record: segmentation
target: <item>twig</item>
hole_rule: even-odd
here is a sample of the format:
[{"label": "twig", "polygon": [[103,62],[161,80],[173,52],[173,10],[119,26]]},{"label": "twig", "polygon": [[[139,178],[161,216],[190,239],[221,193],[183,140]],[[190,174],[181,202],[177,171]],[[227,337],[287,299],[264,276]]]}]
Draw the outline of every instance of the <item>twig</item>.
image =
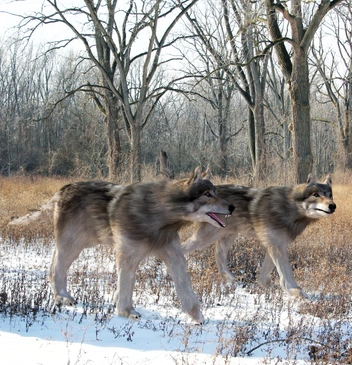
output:
[{"label": "twig", "polygon": [[247,354],[245,355],[249,356],[255,351],[261,347],[271,343],[282,342],[289,342],[295,340],[303,340],[315,343],[330,350],[334,350],[333,348],[321,342],[314,340],[310,338],[302,337],[290,337],[289,335],[289,337],[282,339],[277,339],[263,342],[245,353]]}]

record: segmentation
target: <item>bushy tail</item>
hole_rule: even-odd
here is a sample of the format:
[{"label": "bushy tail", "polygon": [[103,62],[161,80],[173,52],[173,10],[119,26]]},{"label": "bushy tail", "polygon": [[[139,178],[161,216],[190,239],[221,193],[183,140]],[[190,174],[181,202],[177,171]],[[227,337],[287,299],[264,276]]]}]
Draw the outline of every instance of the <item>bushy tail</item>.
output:
[{"label": "bushy tail", "polygon": [[53,215],[54,209],[56,202],[58,202],[60,198],[60,192],[56,192],[53,197],[38,210],[24,216],[16,218],[16,217],[12,218],[10,222],[9,221],[9,225],[27,225],[35,221],[42,223],[50,219],[51,216]]}]

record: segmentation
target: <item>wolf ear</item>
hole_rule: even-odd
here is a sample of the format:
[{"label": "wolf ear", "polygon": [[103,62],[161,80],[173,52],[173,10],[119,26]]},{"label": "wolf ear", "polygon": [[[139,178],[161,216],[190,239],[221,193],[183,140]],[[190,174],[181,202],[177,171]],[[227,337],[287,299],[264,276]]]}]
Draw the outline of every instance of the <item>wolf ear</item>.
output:
[{"label": "wolf ear", "polygon": [[306,184],[308,185],[317,183],[316,182],[316,178],[313,174],[309,174],[307,179],[307,183]]},{"label": "wolf ear", "polygon": [[187,185],[190,185],[197,182],[198,181],[202,179],[202,171],[200,166],[198,166],[194,171],[192,176],[191,177],[187,182]]},{"label": "wolf ear", "polygon": [[331,186],[332,184],[332,179],[330,174],[328,174],[324,182],[324,184]]},{"label": "wolf ear", "polygon": [[211,170],[209,165],[208,165],[206,170],[202,173],[202,178],[208,180],[210,180],[211,174]]}]

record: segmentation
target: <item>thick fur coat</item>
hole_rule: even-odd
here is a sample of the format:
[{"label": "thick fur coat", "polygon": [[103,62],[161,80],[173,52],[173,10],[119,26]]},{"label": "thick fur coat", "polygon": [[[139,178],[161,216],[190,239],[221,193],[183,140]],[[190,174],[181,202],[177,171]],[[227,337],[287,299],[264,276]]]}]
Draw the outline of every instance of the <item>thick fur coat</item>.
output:
[{"label": "thick fur coat", "polygon": [[105,244],[115,248],[118,274],[118,287],[115,295],[116,309],[119,315],[138,319],[140,315],[132,306],[132,297],[135,280],[135,273],[140,263],[150,255],[155,255],[164,261],[173,280],[184,311],[199,323],[203,322],[203,316],[200,310],[200,304],[191,286],[186,263],[181,247],[178,233],[179,229],[193,222],[206,222],[217,227],[224,227],[224,223],[217,215],[230,215],[235,208],[224,199],[218,197],[214,185],[208,180],[202,178],[201,171],[198,167],[189,179],[174,181],[165,180],[138,183],[127,186],[123,186],[101,181],[88,181],[69,184],[64,186],[38,211],[10,222],[10,224],[28,224],[33,221],[44,221],[53,215],[56,243],[49,275],[56,303],[74,304],[76,300],[67,292],[67,272],[73,261],[78,258],[82,250],[100,244]]},{"label": "thick fur coat", "polygon": [[288,256],[287,247],[310,224],[333,213],[337,207],[333,201],[331,177],[327,177],[323,183],[318,183],[313,176],[309,176],[307,183],[294,186],[274,186],[262,189],[257,189],[233,185],[217,185],[218,195],[233,204],[236,208],[232,216],[226,219],[226,227],[221,230],[206,223],[197,223],[195,233],[182,246],[185,254],[196,250],[204,249],[214,243],[216,244],[216,259],[219,271],[224,276],[231,280],[235,280],[227,266],[227,260],[228,252],[238,234],[245,237],[259,239],[267,251],[261,270],[258,282],[265,287],[271,284],[271,273],[275,266],[280,277],[280,286],[292,296],[306,297],[304,291],[299,287],[294,279]]}]

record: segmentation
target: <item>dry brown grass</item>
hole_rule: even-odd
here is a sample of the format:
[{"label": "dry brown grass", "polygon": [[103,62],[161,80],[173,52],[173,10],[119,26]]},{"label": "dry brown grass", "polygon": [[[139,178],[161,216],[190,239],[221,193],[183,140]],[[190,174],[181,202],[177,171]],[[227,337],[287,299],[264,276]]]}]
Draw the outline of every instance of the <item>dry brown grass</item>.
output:
[{"label": "dry brown grass", "polygon": [[8,222],[14,217],[24,215],[30,213],[30,210],[37,209],[53,195],[55,191],[59,190],[63,185],[69,182],[69,180],[56,178],[28,177],[18,177],[14,178],[0,178],[0,208],[1,212],[0,225],[3,240],[9,240],[16,243],[22,236],[28,241],[40,237],[43,239],[52,239],[53,235],[53,231],[52,224],[35,224],[23,227],[19,226],[14,227],[8,226]]},{"label": "dry brown grass", "polygon": [[310,293],[316,293],[316,300],[312,302],[308,302],[302,305],[302,311],[307,311],[313,315],[320,317],[325,317],[345,318],[351,307],[352,279],[352,243],[350,233],[352,229],[352,186],[348,185],[337,185],[333,186],[334,200],[337,206],[335,214],[322,220],[311,226],[297,239],[291,250],[291,261],[296,269],[294,273],[299,283]]}]

